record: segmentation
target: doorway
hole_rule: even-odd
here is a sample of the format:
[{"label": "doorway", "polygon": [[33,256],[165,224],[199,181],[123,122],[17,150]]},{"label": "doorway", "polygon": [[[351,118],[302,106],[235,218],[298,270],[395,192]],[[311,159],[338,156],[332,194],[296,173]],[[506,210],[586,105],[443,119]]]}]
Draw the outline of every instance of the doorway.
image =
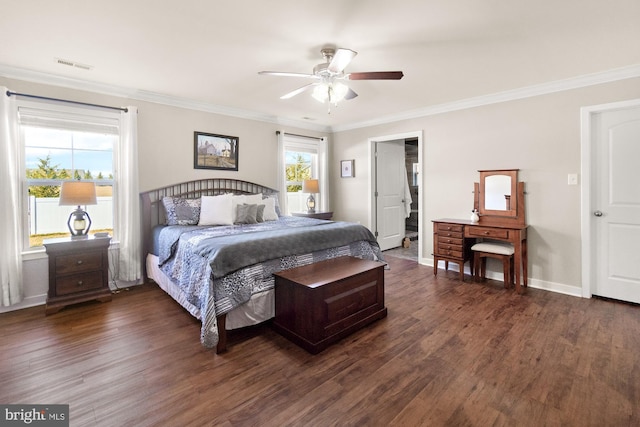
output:
[{"label": "doorway", "polygon": [[582,113],[582,257],[583,297],[599,296],[636,303],[640,303],[640,251],[636,248],[640,237],[640,170],[637,166],[637,160],[640,156],[640,99],[612,104],[583,108]]},{"label": "doorway", "polygon": [[421,181],[420,166],[422,159],[421,149],[422,131],[377,137],[369,139],[371,173],[369,186],[371,198],[370,220],[371,228],[383,250],[390,250],[398,255],[420,262],[422,258],[422,250],[419,234],[421,219],[419,213],[422,202],[420,188]]}]

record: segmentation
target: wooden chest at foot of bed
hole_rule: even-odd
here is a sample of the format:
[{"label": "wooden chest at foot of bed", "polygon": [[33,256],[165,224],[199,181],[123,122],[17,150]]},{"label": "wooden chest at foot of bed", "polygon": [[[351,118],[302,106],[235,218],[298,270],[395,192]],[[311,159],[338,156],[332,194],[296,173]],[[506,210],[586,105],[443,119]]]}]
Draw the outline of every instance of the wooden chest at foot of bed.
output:
[{"label": "wooden chest at foot of bed", "polygon": [[387,310],[384,304],[384,264],[379,262],[364,260],[352,257],[340,257],[275,273],[275,318],[273,322],[273,328],[282,335],[311,353],[315,354],[323,350],[329,345],[370,323],[387,315]]}]

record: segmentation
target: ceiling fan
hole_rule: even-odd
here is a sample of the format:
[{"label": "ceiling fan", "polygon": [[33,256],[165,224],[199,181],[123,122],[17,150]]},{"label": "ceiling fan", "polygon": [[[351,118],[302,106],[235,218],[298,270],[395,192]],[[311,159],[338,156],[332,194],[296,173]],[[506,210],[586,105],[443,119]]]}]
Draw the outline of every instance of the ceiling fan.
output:
[{"label": "ceiling fan", "polygon": [[270,71],[261,71],[257,74],[291,77],[309,78],[315,81],[290,92],[280,97],[280,99],[288,99],[309,90],[313,90],[312,96],[320,102],[328,102],[335,105],[340,101],[344,99],[348,100],[357,97],[357,93],[347,86],[343,81],[348,80],[400,80],[403,76],[403,71],[385,71],[345,73],[344,70],[358,53],[350,49],[340,48],[336,49],[327,47],[320,50],[325,62],[315,66],[312,74]]}]

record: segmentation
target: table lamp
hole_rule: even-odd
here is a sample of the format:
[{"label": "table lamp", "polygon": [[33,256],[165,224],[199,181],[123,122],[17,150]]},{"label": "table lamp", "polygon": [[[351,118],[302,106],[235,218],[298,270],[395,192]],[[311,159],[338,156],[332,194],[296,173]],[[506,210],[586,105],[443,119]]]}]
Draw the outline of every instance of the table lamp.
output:
[{"label": "table lamp", "polygon": [[302,190],[303,193],[308,193],[309,197],[307,198],[307,202],[306,204],[308,213],[315,213],[315,201],[314,194],[319,193],[319,187],[317,179],[309,179],[303,181]]},{"label": "table lamp", "polygon": [[72,206],[74,205],[78,207],[70,214],[67,225],[71,233],[71,239],[86,238],[91,225],[91,220],[89,214],[80,208],[83,205],[93,205],[97,204],[95,183],[91,182],[73,181],[64,181],[61,186],[59,204],[61,206],[67,205]]}]

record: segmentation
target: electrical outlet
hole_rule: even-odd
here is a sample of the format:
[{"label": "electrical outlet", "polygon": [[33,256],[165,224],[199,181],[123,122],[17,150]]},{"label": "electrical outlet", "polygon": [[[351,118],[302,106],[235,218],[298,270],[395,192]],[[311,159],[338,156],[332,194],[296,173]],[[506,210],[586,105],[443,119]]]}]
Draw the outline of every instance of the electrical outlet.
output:
[{"label": "electrical outlet", "polygon": [[577,185],[578,183],[578,174],[568,174],[568,185]]}]

